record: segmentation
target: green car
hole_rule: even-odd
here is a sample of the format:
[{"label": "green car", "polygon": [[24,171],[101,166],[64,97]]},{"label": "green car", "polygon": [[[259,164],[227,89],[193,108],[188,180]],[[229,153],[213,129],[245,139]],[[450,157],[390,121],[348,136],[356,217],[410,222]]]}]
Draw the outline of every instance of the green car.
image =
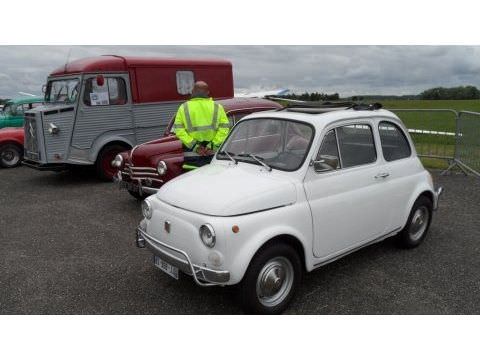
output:
[{"label": "green car", "polygon": [[24,122],[24,111],[31,109],[42,104],[44,100],[43,97],[30,97],[26,98],[11,99],[7,102],[4,107],[2,111],[0,111],[0,128],[11,127],[22,127]]}]

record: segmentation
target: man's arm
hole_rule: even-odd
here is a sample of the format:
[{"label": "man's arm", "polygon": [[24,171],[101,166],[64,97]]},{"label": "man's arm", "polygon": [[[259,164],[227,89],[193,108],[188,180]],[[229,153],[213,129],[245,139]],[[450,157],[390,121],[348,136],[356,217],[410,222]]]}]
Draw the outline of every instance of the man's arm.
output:
[{"label": "man's arm", "polygon": [[174,131],[176,135],[182,142],[186,148],[191,149],[196,145],[196,141],[190,136],[186,130],[186,125],[185,116],[183,108],[183,106],[180,106],[177,112],[175,119],[174,126],[173,124]]},{"label": "man's arm", "polygon": [[212,141],[214,150],[218,149],[227,137],[230,130],[230,126],[228,118],[223,107],[224,106],[219,105],[218,114],[218,129]]}]

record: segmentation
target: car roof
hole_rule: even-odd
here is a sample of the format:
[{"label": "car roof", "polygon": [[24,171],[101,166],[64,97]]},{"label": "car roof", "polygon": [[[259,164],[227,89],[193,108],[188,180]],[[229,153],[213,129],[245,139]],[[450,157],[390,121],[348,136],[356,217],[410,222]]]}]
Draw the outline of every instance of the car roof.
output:
[{"label": "car roof", "polygon": [[250,114],[241,120],[247,119],[263,117],[294,120],[305,122],[322,128],[330,124],[341,120],[356,119],[379,117],[379,116],[399,120],[399,119],[395,114],[390,111],[382,109],[374,110],[360,110],[340,108],[342,109],[332,108],[313,113],[309,111],[302,112],[295,109],[294,111],[287,109],[280,111],[270,111]]},{"label": "car roof", "polygon": [[245,109],[245,110],[250,109],[281,109],[284,107],[276,102],[271,100],[256,98],[232,98],[228,99],[224,99],[216,101],[217,103],[221,104],[224,108],[226,112],[228,112]]},{"label": "car roof", "polygon": [[26,104],[30,103],[43,102],[45,98],[41,97],[26,97],[24,98],[17,98],[8,100],[5,105],[8,104]]}]

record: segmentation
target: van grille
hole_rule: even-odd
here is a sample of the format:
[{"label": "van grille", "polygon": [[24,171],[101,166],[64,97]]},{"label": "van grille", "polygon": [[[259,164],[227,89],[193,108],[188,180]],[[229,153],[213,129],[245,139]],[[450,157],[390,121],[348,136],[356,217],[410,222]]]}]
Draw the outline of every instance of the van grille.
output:
[{"label": "van grille", "polygon": [[37,129],[37,125],[35,117],[35,114],[29,114],[25,114],[24,125],[25,134],[24,153],[26,159],[38,161],[40,160],[40,155],[38,149],[38,142],[37,135],[38,137]]}]

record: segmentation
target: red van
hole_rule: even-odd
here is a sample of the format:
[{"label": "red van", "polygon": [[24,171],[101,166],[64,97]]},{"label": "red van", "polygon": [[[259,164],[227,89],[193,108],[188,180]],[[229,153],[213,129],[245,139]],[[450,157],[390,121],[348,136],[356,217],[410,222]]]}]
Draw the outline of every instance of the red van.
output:
[{"label": "red van", "polygon": [[111,166],[111,162],[118,153],[150,140],[157,139],[163,134],[169,122],[181,103],[189,99],[194,82],[200,80],[206,81],[209,85],[212,97],[216,99],[232,98],[234,90],[231,62],[222,60],[150,58],[108,55],[77,60],[63,65],[49,75],[45,90],[45,104],[25,113],[25,157],[24,164],[39,170],[56,170],[63,169],[71,165],[95,165],[99,176],[104,179],[111,180],[116,170]]}]

